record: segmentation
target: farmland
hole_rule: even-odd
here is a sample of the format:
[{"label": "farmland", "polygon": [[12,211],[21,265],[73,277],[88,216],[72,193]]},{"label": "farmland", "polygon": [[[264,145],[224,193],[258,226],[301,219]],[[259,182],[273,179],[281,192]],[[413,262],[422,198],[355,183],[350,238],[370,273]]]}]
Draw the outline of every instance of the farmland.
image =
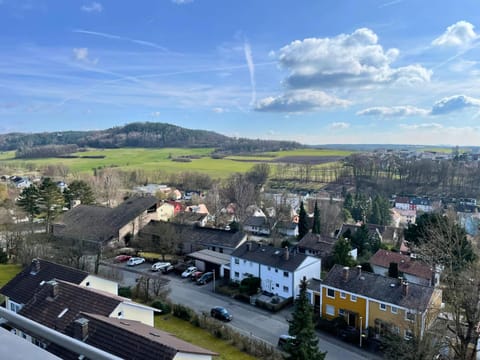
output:
[{"label": "farmland", "polygon": [[[336,161],[341,157],[348,155],[352,152],[314,149],[303,149],[292,151],[273,152],[248,156],[231,156],[220,159],[214,159],[210,158],[213,148],[163,148],[159,149],[143,148],[121,148],[113,149],[92,150],[75,153],[73,158],[16,159],[14,152],[4,152],[0,154],[0,164],[11,169],[39,169],[51,165],[65,165],[71,173],[91,173],[96,169],[111,167],[127,171],[141,169],[147,172],[160,170],[167,173],[184,172],[199,172],[206,173],[215,178],[224,178],[235,172],[246,172],[257,162],[281,163],[287,161],[291,163],[303,163],[307,161],[313,164],[319,164]],[[171,161],[179,158],[189,158],[188,162]]]}]

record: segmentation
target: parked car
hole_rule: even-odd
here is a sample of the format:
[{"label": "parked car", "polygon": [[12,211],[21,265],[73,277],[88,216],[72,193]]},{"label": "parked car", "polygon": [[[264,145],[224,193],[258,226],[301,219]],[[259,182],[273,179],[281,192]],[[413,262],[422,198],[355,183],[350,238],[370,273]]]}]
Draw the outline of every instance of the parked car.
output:
[{"label": "parked car", "polygon": [[157,262],[153,264],[151,268],[152,271],[160,271],[164,272],[164,269],[169,268],[173,269],[173,267],[170,262]]},{"label": "parked car", "polygon": [[141,264],[145,262],[145,258],[141,257],[130,257],[132,258],[128,259],[127,264],[129,266],[135,266]]},{"label": "parked car", "polygon": [[199,279],[203,274],[203,272],[201,271],[196,271],[190,275],[190,279],[193,281],[195,281]]},{"label": "parked car", "polygon": [[284,334],[286,335],[280,335],[279,339],[278,340],[278,347],[283,350],[285,346],[287,343],[291,343],[294,345],[296,345],[296,338],[297,337],[288,335]]},{"label": "parked car", "polygon": [[187,278],[191,276],[192,274],[198,270],[195,266],[191,266],[187,268],[181,275],[183,278]]},{"label": "parked car", "polygon": [[116,263],[128,261],[132,256],[124,254],[120,254],[122,255],[119,255],[114,258],[114,262],[116,262]]},{"label": "parked car", "polygon": [[216,306],[211,309],[211,313],[210,311],[212,317],[219,319],[223,321],[231,321],[233,318],[233,316],[229,313],[227,309],[223,308],[225,307]]},{"label": "parked car", "polygon": [[198,278],[196,282],[198,286],[199,285],[202,285],[207,283],[213,280],[213,272],[206,272]]}]

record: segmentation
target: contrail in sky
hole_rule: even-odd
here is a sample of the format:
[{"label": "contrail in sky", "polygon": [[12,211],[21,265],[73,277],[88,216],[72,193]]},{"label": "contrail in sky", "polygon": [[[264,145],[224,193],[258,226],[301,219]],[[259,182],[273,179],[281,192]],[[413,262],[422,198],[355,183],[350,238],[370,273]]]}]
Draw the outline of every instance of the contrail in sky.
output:
[{"label": "contrail in sky", "polygon": [[245,57],[248,67],[250,75],[250,79],[252,90],[252,95],[251,104],[254,105],[256,101],[256,93],[255,72],[255,66],[253,60],[252,53],[250,45],[247,40],[244,43],[244,49]]}]

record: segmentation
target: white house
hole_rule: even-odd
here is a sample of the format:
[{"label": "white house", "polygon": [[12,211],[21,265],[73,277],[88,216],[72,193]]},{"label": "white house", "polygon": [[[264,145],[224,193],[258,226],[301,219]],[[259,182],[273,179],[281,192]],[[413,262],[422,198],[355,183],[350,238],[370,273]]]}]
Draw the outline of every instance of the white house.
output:
[{"label": "white house", "polygon": [[320,279],[321,271],[321,259],[295,252],[290,252],[287,248],[283,249],[251,242],[247,242],[234,251],[231,255],[230,272],[230,278],[232,281],[239,282],[245,278],[250,277],[257,277],[261,279],[261,288],[262,290],[284,298],[296,297],[299,293],[299,286],[303,277]]}]

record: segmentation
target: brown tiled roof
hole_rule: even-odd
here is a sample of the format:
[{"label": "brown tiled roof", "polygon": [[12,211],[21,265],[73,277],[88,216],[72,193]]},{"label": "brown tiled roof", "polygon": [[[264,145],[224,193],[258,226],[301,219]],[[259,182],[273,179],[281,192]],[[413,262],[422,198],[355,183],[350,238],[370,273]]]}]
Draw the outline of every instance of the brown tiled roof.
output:
[{"label": "brown tiled roof", "polygon": [[312,250],[322,257],[330,255],[333,251],[333,249],[336,239],[331,237],[325,236],[319,235],[321,234],[316,234],[309,232],[301,239],[297,245],[298,248],[303,250],[304,249]]},{"label": "brown tiled roof", "polygon": [[[76,318],[80,312],[89,312],[109,316],[117,306],[125,300],[124,298],[83,287],[59,280],[51,280],[40,285],[33,294],[32,299],[20,310],[19,314],[48,327],[59,331],[65,333],[72,322]],[[53,291],[54,287],[57,287],[58,294],[55,297]]]},{"label": "brown tiled roof", "polygon": [[[57,279],[76,284],[80,284],[88,275],[87,272],[41,259],[34,259],[31,264],[18,274],[1,289],[0,293],[8,297],[13,301],[20,304],[25,304],[32,298],[34,291],[42,281],[48,281],[53,279]],[[33,263],[38,260],[40,265],[38,273],[33,271],[34,268]]]},{"label": "brown tiled roof", "polygon": [[410,256],[398,253],[380,249],[371,257],[369,261],[371,265],[381,266],[387,269],[389,268],[390,263],[398,263],[398,270],[403,273],[413,275],[424,279],[431,280],[432,278],[433,272],[430,266],[418,260],[411,259]]},{"label": "brown tiled roof", "polygon": [[435,288],[412,283],[408,283],[408,291],[405,297],[402,287],[398,279],[388,277],[363,271],[358,275],[357,269],[349,269],[349,275],[346,282],[343,275],[343,265],[336,264],[329,272],[323,281],[323,285],[332,287],[361,296],[364,296],[379,301],[394,304],[401,307],[423,311],[427,308]]},{"label": "brown tiled roof", "polygon": [[[84,341],[88,344],[122,358],[129,360],[137,360],[154,359],[169,360],[174,359],[178,352],[197,355],[206,355],[217,356],[218,354],[184,341],[168,333],[141,323],[137,321],[111,318],[106,317],[89,313],[82,313],[77,317],[88,320],[88,336]],[[48,350],[59,356],[66,360],[73,359],[77,360],[79,356],[57,346],[51,346]],[[73,331],[67,335],[74,336]]]},{"label": "brown tiled roof", "polygon": [[140,215],[141,213],[155,205],[158,201],[154,196],[135,196],[128,199],[118,206],[113,208],[89,205],[80,205],[66,212],[54,225],[54,234],[59,237],[85,240],[101,242],[107,241],[118,236],[118,230]]},{"label": "brown tiled roof", "polygon": [[251,261],[260,264],[277,268],[283,270],[293,272],[300,266],[307,257],[307,255],[299,253],[289,253],[288,261],[285,256],[285,249],[262,245],[254,242],[250,242],[242,245],[233,252],[230,256]]}]

